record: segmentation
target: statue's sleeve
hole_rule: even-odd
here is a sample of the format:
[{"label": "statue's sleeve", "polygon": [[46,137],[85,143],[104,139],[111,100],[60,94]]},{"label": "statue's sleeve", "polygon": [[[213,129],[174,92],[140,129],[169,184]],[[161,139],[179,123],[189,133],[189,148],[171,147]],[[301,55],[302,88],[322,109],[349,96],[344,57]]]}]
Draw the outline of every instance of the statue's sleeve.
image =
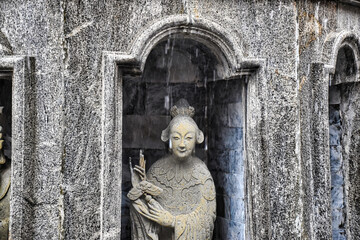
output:
[{"label": "statue's sleeve", "polygon": [[214,222],[216,217],[216,197],[214,183],[210,175],[210,177],[206,179],[201,188],[202,193],[202,197],[198,206],[194,211],[188,214],[180,215],[176,216],[175,225],[175,240],[200,239],[198,240],[212,239],[212,235],[214,226]]},{"label": "statue's sleeve", "polygon": [[[131,228],[131,235],[132,235],[131,239],[134,240],[158,240],[158,237],[159,227],[157,224],[146,218],[140,214],[138,212],[135,208],[136,208],[136,204],[134,203],[130,206]],[[135,201],[143,201],[139,199]]]},{"label": "statue's sleeve", "polygon": [[[138,185],[133,187],[128,194],[128,198],[129,198],[131,202],[130,207],[131,229],[131,240],[159,240],[158,234],[160,229],[160,226],[152,221],[141,215],[139,209],[144,209],[145,211],[149,211],[148,205],[143,198],[143,194],[145,193],[149,194],[153,196],[158,195],[163,191],[161,189],[150,182],[142,181]],[[151,177],[148,179],[152,179],[151,174],[147,174]]]}]

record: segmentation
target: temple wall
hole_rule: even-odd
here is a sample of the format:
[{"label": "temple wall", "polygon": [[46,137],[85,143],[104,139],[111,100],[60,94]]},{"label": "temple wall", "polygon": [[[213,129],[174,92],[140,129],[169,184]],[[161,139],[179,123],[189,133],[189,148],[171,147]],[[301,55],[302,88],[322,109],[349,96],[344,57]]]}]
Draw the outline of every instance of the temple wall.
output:
[{"label": "temple wall", "polygon": [[[264,158],[250,166],[245,162],[246,180],[245,194],[247,207],[247,233],[254,239],[329,239],[332,233],[331,224],[331,212],[330,169],[324,170],[328,163],[328,135],[323,134],[324,123],[328,121],[328,82],[323,67],[331,60],[324,58],[323,50],[329,34],[350,31],[360,36],[360,7],[337,1],[269,1],[171,0],[167,1],[155,0],[70,1],[40,0],[35,1],[3,0],[0,4],[0,30],[11,45],[13,55],[34,57],[35,61],[31,84],[28,89],[31,94],[31,118],[25,118],[31,129],[31,137],[24,144],[31,154],[27,155],[28,162],[24,163],[24,194],[20,198],[23,202],[22,228],[13,239],[115,239],[121,233],[119,229],[102,234],[102,202],[108,201],[102,197],[102,158],[103,131],[102,125],[104,105],[102,73],[104,51],[129,53],[138,36],[159,20],[171,16],[183,14],[188,17],[189,26],[198,19],[206,19],[227,29],[240,47],[242,59],[264,59],[264,64],[260,67],[263,71],[264,83],[254,76],[250,84],[267,86],[257,93],[264,101],[259,112],[247,113],[261,115],[262,119],[248,124],[261,130],[262,136],[251,136],[262,140],[263,148],[257,150]],[[121,166],[121,161],[112,163]]]}]

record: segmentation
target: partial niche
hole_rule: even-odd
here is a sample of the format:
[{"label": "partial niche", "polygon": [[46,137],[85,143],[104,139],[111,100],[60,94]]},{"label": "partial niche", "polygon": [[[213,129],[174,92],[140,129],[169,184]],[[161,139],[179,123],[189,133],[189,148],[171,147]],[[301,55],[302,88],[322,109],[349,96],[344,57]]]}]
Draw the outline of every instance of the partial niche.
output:
[{"label": "partial niche", "polygon": [[352,46],[347,44],[345,44],[339,49],[336,64],[336,69],[334,77],[334,84],[337,84],[349,82],[356,82],[357,71],[358,71],[356,64],[356,58],[354,52],[354,50]]},{"label": "partial niche", "polygon": [[11,147],[12,125],[12,71],[8,69],[0,69],[0,240],[4,239],[8,239],[9,233],[10,211],[10,188],[11,180],[10,182],[11,172]]}]

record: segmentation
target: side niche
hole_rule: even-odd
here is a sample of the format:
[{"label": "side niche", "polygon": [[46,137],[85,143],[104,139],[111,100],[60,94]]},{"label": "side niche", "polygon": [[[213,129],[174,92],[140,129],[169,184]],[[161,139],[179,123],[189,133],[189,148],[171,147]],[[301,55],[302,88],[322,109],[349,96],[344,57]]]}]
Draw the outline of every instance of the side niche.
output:
[{"label": "side niche", "polygon": [[12,90],[11,71],[4,70],[0,71],[0,239],[7,239],[9,233],[10,211],[10,196],[11,174],[11,149],[12,129],[11,125],[12,119]]},{"label": "side niche", "polygon": [[[11,154],[12,130],[12,70],[9,68],[0,69],[0,240],[8,240],[10,232],[10,216],[11,174],[12,158]],[[0,32],[0,55],[8,55],[12,53],[11,46],[2,32]]]}]

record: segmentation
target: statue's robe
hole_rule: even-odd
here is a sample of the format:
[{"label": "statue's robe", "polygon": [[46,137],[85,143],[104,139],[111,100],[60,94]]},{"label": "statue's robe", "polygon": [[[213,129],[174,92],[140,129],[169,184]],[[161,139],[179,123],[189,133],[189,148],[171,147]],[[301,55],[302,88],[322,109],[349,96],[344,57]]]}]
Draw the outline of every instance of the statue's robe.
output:
[{"label": "statue's robe", "polygon": [[163,208],[171,213],[175,218],[175,228],[162,227],[155,223],[138,214],[134,208],[131,209],[132,229],[132,236],[133,240],[143,239],[162,240],[187,240],[191,239],[198,240],[212,239],[215,217],[216,219],[216,194],[213,180],[207,166],[199,159],[195,157],[191,157],[186,163],[177,163],[169,156],[159,160],[152,165],[147,175],[147,181],[163,189],[162,193],[154,198]]}]

